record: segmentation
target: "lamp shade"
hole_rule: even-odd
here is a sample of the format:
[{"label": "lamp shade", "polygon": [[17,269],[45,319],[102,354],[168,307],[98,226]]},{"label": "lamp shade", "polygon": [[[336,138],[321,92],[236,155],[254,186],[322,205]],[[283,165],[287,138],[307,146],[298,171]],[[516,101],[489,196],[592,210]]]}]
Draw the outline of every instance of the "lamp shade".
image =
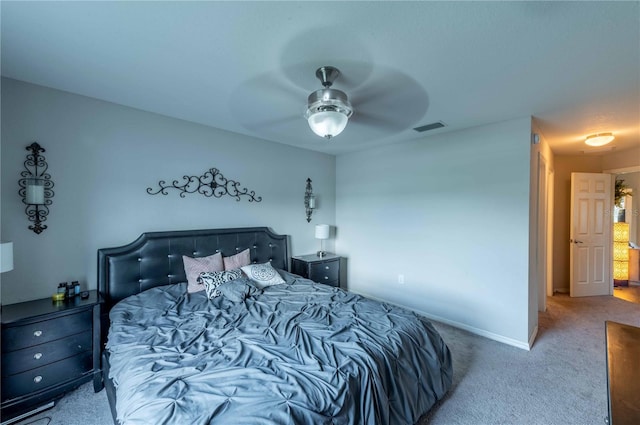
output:
[{"label": "lamp shade", "polygon": [[628,244],[630,234],[629,229],[629,224],[625,222],[614,222],[613,240],[616,242],[624,242]]},{"label": "lamp shade", "polygon": [[330,233],[330,226],[326,224],[320,224],[315,226],[315,238],[318,239],[329,239]]},{"label": "lamp shade", "polygon": [[629,272],[628,261],[613,261],[613,274],[614,280],[621,281],[628,280]]},{"label": "lamp shade", "polygon": [[319,136],[329,139],[338,135],[345,129],[349,118],[343,112],[330,111],[321,111],[311,114],[308,118],[308,123],[312,131]]},{"label": "lamp shade", "polygon": [[628,242],[614,242],[613,249],[613,261],[629,261],[629,249]]},{"label": "lamp shade", "polygon": [[613,275],[615,281],[624,281],[628,280],[629,272],[629,248],[628,244],[629,240],[629,224],[624,222],[615,222],[613,228]]},{"label": "lamp shade", "polygon": [[0,245],[0,273],[6,272],[12,270],[13,270],[13,242],[2,242]]}]

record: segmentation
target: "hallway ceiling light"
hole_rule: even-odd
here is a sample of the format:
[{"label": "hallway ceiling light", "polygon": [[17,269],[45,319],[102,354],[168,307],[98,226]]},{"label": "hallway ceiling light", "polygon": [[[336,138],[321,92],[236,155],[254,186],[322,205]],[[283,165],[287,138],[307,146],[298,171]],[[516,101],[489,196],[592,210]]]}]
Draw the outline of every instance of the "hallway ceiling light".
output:
[{"label": "hallway ceiling light", "polygon": [[607,144],[614,140],[615,138],[611,132],[603,133],[593,134],[586,137],[585,143],[590,146],[602,146]]}]

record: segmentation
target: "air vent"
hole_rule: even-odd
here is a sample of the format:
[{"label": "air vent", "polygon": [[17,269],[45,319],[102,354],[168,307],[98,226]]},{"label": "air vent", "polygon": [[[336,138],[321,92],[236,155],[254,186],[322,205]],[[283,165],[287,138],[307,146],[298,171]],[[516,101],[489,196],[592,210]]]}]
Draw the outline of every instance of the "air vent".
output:
[{"label": "air vent", "polygon": [[419,132],[423,132],[445,127],[444,123],[440,121],[414,128],[415,131]]}]

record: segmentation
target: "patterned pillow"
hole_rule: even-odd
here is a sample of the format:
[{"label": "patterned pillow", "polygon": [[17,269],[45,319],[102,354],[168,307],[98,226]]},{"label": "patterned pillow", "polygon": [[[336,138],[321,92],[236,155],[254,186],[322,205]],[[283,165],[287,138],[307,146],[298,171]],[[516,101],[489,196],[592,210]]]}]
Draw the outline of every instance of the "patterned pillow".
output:
[{"label": "patterned pillow", "polygon": [[201,291],[205,289],[204,286],[198,283],[199,275],[204,272],[224,271],[223,259],[221,253],[217,253],[211,256],[194,258],[186,256],[182,256],[186,276],[188,284],[187,289],[188,294]]},{"label": "patterned pillow", "polygon": [[270,286],[285,283],[285,282],[275,269],[268,262],[263,264],[254,264],[241,267],[242,271],[253,281],[254,285],[260,289]]},{"label": "patterned pillow", "polygon": [[229,270],[238,269],[244,266],[251,264],[250,255],[250,249],[248,248],[243,251],[235,255],[228,257],[223,257],[224,265],[224,270]]},{"label": "patterned pillow", "polygon": [[201,273],[197,281],[203,285],[204,285],[208,298],[211,299],[215,298],[221,295],[221,293],[217,288],[223,283],[238,279],[242,277],[242,272],[239,268],[235,270],[231,270],[210,272],[205,272]]}]

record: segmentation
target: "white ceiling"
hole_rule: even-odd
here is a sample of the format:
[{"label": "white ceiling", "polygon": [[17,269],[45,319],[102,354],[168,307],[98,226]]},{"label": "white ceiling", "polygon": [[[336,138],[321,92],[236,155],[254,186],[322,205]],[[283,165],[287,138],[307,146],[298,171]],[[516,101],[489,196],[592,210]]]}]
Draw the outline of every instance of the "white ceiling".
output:
[{"label": "white ceiling", "polygon": [[[640,145],[640,2],[140,2],[1,2],[1,71],[4,76],[125,105],[268,140],[334,154],[420,138],[432,134],[532,115],[556,154],[575,154],[585,150],[584,137],[590,133],[612,131],[616,151]],[[321,65],[336,66],[343,72],[333,87],[346,91],[356,111],[345,131],[329,142],[313,134],[302,117],[307,94],[321,87],[314,70]],[[442,120],[448,127],[428,133],[417,133],[411,128]]]}]

